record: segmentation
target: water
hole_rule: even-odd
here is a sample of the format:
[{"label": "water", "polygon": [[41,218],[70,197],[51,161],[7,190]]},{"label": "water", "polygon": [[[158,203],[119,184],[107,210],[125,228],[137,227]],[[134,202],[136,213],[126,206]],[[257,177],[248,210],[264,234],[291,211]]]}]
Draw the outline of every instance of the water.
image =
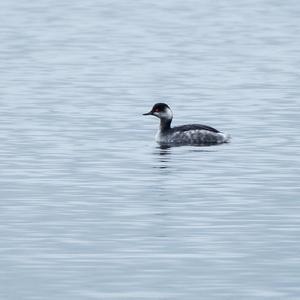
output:
[{"label": "water", "polygon": [[[162,299],[300,299],[300,237],[299,167],[300,42],[299,1],[176,1],[75,1],[5,1],[1,2],[0,51],[1,71],[0,166],[1,213],[0,224],[0,298],[8,300],[67,299]],[[232,134],[232,144],[211,147],[184,147],[161,149],[153,142],[158,120],[141,116],[156,102],[168,102],[175,114],[174,124],[203,123]]]}]

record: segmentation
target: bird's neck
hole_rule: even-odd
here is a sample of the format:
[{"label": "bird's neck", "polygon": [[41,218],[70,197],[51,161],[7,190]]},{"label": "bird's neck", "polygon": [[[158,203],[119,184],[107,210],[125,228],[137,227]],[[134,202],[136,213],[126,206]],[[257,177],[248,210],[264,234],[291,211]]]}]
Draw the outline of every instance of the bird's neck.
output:
[{"label": "bird's neck", "polygon": [[171,125],[172,119],[161,118],[160,121],[160,130],[161,132],[168,131],[171,127]]}]

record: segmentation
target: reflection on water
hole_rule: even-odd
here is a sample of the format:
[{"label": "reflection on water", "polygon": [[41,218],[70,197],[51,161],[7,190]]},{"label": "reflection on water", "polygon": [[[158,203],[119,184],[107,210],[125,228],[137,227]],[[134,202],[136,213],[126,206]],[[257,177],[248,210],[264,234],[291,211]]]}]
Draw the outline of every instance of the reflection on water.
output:
[{"label": "reflection on water", "polygon": [[[298,299],[300,294],[300,257],[299,146],[299,104],[300,94],[298,68],[300,46],[299,33],[299,18],[300,2],[256,1],[241,4],[237,1],[104,1],[4,1],[0,3],[2,15],[0,60],[1,70],[0,166],[0,237],[0,299],[11,300],[152,299],[252,299]],[[176,112],[175,125],[191,123],[209,124],[233,135],[233,142],[221,146],[159,148],[153,140],[156,121],[140,117],[142,111],[161,101],[167,102]]]},{"label": "reflection on water", "polygon": [[155,165],[154,168],[166,169],[170,166],[169,163],[171,159],[172,149],[171,147],[161,146],[157,146],[154,153],[159,162],[159,166]]}]

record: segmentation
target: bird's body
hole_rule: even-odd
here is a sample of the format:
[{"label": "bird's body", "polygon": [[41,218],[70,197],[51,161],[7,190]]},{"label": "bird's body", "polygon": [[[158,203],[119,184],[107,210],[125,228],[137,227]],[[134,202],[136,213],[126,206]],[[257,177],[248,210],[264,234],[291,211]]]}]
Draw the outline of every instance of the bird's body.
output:
[{"label": "bird's body", "polygon": [[155,138],[157,143],[161,145],[174,146],[189,145],[198,146],[202,146],[215,145],[225,143],[229,141],[230,137],[226,134],[219,131],[212,127],[206,125],[194,124],[172,127],[171,126],[173,115],[171,110],[167,104],[161,103],[155,104],[150,112],[143,115],[153,115],[160,118],[160,126]]},{"label": "bird's body", "polygon": [[226,136],[222,133],[209,126],[194,124],[186,125],[174,127],[167,130],[159,130],[156,135],[156,141],[161,144],[180,145],[210,145],[224,143]]}]

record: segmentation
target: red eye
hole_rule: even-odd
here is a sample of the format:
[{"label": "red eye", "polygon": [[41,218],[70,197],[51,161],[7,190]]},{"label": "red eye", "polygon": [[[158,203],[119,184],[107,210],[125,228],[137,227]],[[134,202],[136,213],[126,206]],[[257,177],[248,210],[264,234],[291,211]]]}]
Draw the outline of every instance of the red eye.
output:
[{"label": "red eye", "polygon": [[156,107],[155,112],[159,112],[159,109],[157,108]]}]

